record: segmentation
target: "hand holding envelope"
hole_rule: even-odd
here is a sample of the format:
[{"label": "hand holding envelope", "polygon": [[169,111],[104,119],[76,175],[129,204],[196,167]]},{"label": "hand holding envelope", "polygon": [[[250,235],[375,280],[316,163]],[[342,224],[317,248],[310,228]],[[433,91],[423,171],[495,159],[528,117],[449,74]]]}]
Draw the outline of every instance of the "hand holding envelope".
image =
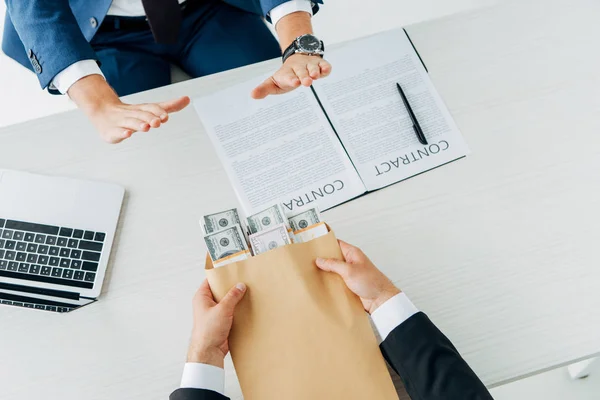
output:
[{"label": "hand holding envelope", "polygon": [[223,368],[224,359],[229,351],[228,340],[233,321],[235,308],[246,292],[246,286],[242,283],[235,285],[222,300],[219,304],[215,302],[207,280],[204,280],[193,299],[194,323],[192,337],[187,356],[187,362],[207,364]]},{"label": "hand holding envelope", "polygon": [[[190,346],[188,351],[187,362],[203,363],[223,368],[224,359],[229,351],[228,340],[232,325],[235,308],[245,295],[247,288],[245,284],[240,282],[230,289],[227,295],[218,304],[214,299],[208,281],[204,280],[193,299],[194,317],[194,324]],[[350,290],[359,297],[365,309],[370,315],[382,304],[400,292],[393,284],[371,261],[360,249],[340,240],[339,242],[345,261],[334,259],[317,259],[316,264],[320,269],[340,275]]]},{"label": "hand holding envelope", "polygon": [[207,256],[206,273],[216,303],[221,303],[235,284],[242,281],[247,287],[247,291],[236,307],[228,343],[245,400],[366,399],[389,400],[398,397],[365,310],[372,311],[399,290],[356,248],[337,240],[332,231],[324,235],[304,243],[295,243],[273,249],[245,260],[234,262],[215,268],[211,258]]},{"label": "hand holding envelope", "polygon": [[380,305],[401,292],[372,262],[360,249],[341,240],[338,240],[341,249],[345,260],[329,259],[317,258],[316,264],[321,270],[336,273],[343,279],[347,287],[355,294],[359,297],[365,310],[371,315]]}]

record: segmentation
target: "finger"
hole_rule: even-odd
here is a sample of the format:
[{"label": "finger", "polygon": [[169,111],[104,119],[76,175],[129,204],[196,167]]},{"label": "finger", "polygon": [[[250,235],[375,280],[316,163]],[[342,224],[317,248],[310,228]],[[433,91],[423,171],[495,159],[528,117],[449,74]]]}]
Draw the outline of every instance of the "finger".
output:
[{"label": "finger", "polygon": [[332,67],[330,63],[325,60],[321,60],[319,63],[319,64],[321,75],[322,78],[326,77],[331,74],[332,68]]},{"label": "finger", "polygon": [[190,98],[187,96],[183,96],[183,97],[165,102],[159,103],[157,104],[168,113],[172,113],[180,111],[186,107],[190,104]]},{"label": "finger", "polygon": [[107,142],[111,144],[117,144],[130,137],[133,133],[134,132],[128,129],[114,128],[114,129],[110,131],[110,133],[105,134],[107,135],[102,134],[103,139]]},{"label": "finger", "polygon": [[160,119],[163,123],[167,121],[168,119],[168,114],[166,110],[165,110],[157,104],[153,103],[150,103],[146,104],[142,104],[138,107],[144,111],[150,112]]},{"label": "finger", "polygon": [[218,305],[225,310],[228,314],[233,315],[236,306],[243,297],[246,291],[246,285],[243,283],[239,283],[229,290],[229,291],[221,301]]},{"label": "finger", "polygon": [[293,89],[301,85],[301,82],[292,68],[288,68],[279,71],[272,77],[279,88],[286,89]]},{"label": "finger", "polygon": [[137,105],[136,109],[130,110],[128,116],[139,119],[146,122],[150,126],[148,127],[156,128],[160,127],[161,123],[161,119],[153,113],[141,110],[142,109],[137,109]]},{"label": "finger", "polygon": [[200,286],[194,296],[193,301],[193,305],[200,306],[206,308],[214,306],[216,304],[214,300],[213,295],[211,290],[207,279],[205,279]]},{"label": "finger", "polygon": [[261,84],[254,89],[251,94],[252,98],[257,99],[265,99],[268,95],[281,94],[285,92],[285,90],[279,86],[279,84],[272,76],[268,78]]},{"label": "finger", "polygon": [[318,63],[310,63],[307,65],[307,69],[309,73],[310,78],[314,80],[319,79],[321,76],[321,71],[320,64]]},{"label": "finger", "polygon": [[343,261],[335,259],[329,259],[317,258],[316,263],[318,268],[324,271],[337,273],[339,275],[343,278],[347,275],[350,265]]},{"label": "finger", "polygon": [[338,240],[340,247],[345,258],[347,254],[351,253],[352,249],[355,247],[346,242],[341,240]]},{"label": "finger", "polygon": [[119,142],[120,142],[131,137],[135,131],[128,129],[125,130],[121,132],[119,139],[120,139]]},{"label": "finger", "polygon": [[348,243],[341,240],[338,240],[343,255],[345,260],[350,263],[355,262],[359,258],[362,253],[362,252],[359,248],[349,244]]},{"label": "finger", "polygon": [[304,64],[302,67],[295,67],[294,70],[297,76],[300,80],[302,84],[302,85],[307,87],[311,85],[312,85],[312,80],[309,75],[308,70]]},{"label": "finger", "polygon": [[131,117],[125,117],[119,124],[120,127],[126,130],[130,130],[134,132],[139,131],[147,132],[150,128],[150,125],[146,121]]},{"label": "finger", "polygon": [[207,279],[204,279],[197,292],[197,296],[201,297],[203,299],[211,301],[211,302],[214,301],[214,297],[209,283]]},{"label": "finger", "polygon": [[209,283],[207,279],[204,279],[197,292],[197,294],[203,297],[210,298],[212,301],[213,297],[213,296]]}]

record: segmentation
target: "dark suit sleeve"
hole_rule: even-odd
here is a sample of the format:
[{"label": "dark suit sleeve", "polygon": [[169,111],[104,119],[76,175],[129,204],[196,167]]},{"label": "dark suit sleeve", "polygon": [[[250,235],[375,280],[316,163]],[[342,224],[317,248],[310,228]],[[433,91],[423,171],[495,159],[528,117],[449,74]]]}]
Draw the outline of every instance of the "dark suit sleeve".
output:
[{"label": "dark suit sleeve", "polygon": [[385,358],[402,379],[406,389],[412,400],[445,400],[453,399],[470,400],[493,399],[484,385],[469,366],[446,336],[434,325],[424,313],[419,312],[408,319],[393,330],[387,337],[380,347]]},{"label": "dark suit sleeve", "polygon": [[89,59],[97,60],[97,56],[83,34],[71,9],[68,0],[6,0],[8,14],[23,44],[28,57],[34,68],[42,88],[46,88],[58,73],[78,61]]},{"label": "dark suit sleeve", "polygon": [[230,400],[229,397],[224,396],[214,391],[203,389],[181,388],[175,391],[170,395],[169,400]]}]

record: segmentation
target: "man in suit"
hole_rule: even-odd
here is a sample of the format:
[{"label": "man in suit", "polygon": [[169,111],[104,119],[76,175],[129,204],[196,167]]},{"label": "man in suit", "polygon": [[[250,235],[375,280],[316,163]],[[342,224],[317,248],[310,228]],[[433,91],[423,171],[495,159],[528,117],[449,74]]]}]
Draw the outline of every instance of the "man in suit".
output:
[{"label": "man in suit", "polygon": [[[280,69],[251,93],[257,99],[273,94],[285,93],[301,85],[310,86],[314,80],[328,75],[332,68],[323,58],[324,44],[312,35],[311,17],[323,0],[24,0],[6,0],[8,10],[2,48],[5,53],[36,73],[41,86],[54,94],[67,94],[86,113],[104,140],[116,144],[138,131],[146,132],[166,122],[170,113],[179,111],[189,104],[189,97],[149,104],[124,104],[118,97],[169,84],[171,64],[176,64],[192,77],[198,77],[281,56],[284,49],[284,62]],[[263,17],[274,23],[282,48],[263,21]]]},{"label": "man in suit", "polygon": [[[463,359],[447,337],[440,332],[424,313],[418,311],[405,294],[395,287],[387,277],[383,275],[360,249],[340,241],[345,261],[330,259],[316,259],[317,267],[324,271],[339,274],[352,292],[359,296],[366,312],[371,315],[375,328],[382,340],[380,347],[384,357],[402,379],[408,393],[413,400],[487,400],[492,398],[484,385]],[[244,296],[247,287],[242,283],[237,284],[218,304],[214,301],[208,282],[205,280],[194,298],[194,324],[191,342],[180,388],[171,394],[170,400],[227,400],[224,394],[224,358],[228,352],[228,337],[232,324],[235,307]]]}]

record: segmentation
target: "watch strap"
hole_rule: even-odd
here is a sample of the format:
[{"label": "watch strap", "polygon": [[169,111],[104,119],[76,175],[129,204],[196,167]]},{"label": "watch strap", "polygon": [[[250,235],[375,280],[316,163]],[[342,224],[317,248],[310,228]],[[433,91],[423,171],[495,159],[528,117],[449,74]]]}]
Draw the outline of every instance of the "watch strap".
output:
[{"label": "watch strap", "polygon": [[297,42],[295,39],[289,47],[284,51],[282,58],[283,64],[291,55],[295,54],[298,48],[297,46]]}]

